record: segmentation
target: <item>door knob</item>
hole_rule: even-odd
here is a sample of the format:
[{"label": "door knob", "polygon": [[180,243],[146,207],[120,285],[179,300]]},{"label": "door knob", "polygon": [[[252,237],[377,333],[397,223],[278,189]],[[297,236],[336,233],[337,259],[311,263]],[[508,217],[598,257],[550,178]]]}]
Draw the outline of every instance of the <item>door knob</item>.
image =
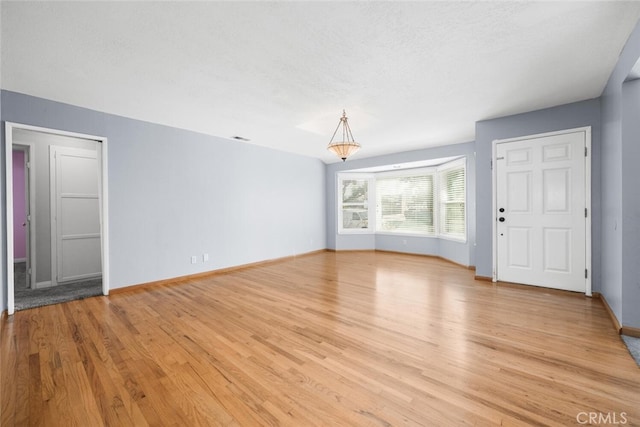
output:
[{"label": "door knob", "polygon": [[500,222],[504,222],[505,220],[505,218],[504,217],[500,217],[499,220]]}]

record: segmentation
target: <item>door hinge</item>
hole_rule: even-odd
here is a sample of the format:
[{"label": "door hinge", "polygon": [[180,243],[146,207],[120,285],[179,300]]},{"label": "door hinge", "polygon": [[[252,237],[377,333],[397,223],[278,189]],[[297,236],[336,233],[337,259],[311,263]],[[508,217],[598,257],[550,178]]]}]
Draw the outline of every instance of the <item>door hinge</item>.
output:
[{"label": "door hinge", "polygon": [[588,277],[588,269],[585,269],[585,279],[589,278]]},{"label": "door hinge", "polygon": [[585,208],[585,218],[588,217],[588,208]]},{"label": "door hinge", "polygon": [[26,162],[26,165],[27,169],[31,167],[31,166],[30,162]]},{"label": "door hinge", "polygon": [[585,157],[589,156],[588,155],[588,149],[589,148],[585,147],[585,152],[584,150],[585,154]]},{"label": "door hinge", "polygon": [[491,160],[490,163],[490,169],[493,170],[493,160]]}]

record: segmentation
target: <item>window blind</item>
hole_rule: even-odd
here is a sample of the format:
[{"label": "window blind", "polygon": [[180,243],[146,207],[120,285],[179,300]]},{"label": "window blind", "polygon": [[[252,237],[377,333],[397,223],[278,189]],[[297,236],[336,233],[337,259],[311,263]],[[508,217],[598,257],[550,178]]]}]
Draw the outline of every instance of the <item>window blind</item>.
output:
[{"label": "window blind", "polygon": [[466,216],[465,201],[466,197],[465,184],[465,167],[462,165],[456,167],[440,171],[439,174],[440,196],[440,234],[458,238],[465,238],[466,234]]},{"label": "window blind", "polygon": [[377,214],[376,229],[381,232],[390,231],[424,234],[431,234],[435,233],[433,217],[434,200],[433,183],[433,174],[427,173],[413,175],[376,177]]}]

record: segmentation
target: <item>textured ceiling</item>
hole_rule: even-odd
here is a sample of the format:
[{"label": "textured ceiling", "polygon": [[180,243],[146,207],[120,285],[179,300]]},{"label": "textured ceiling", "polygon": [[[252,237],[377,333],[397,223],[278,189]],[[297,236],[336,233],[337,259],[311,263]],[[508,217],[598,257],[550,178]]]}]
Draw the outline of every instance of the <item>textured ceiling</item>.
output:
[{"label": "textured ceiling", "polygon": [[112,113],[228,138],[237,135],[251,139],[251,143],[319,158],[327,162],[339,161],[325,148],[345,108],[355,137],[364,146],[354,158],[474,140],[474,122],[600,96],[623,45],[640,16],[640,2],[149,2],[1,2],[2,88]]}]

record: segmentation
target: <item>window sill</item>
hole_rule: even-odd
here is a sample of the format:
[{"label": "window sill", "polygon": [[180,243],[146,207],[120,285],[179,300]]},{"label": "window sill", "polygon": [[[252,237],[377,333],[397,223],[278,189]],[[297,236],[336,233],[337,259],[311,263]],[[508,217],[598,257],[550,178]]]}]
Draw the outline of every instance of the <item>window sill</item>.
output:
[{"label": "window sill", "polygon": [[337,233],[339,235],[376,235],[394,237],[401,237],[424,238],[445,240],[457,243],[466,244],[468,240],[465,238],[459,238],[452,236],[441,235],[427,234],[411,233],[393,232],[376,232],[369,230],[348,230],[342,230]]}]

